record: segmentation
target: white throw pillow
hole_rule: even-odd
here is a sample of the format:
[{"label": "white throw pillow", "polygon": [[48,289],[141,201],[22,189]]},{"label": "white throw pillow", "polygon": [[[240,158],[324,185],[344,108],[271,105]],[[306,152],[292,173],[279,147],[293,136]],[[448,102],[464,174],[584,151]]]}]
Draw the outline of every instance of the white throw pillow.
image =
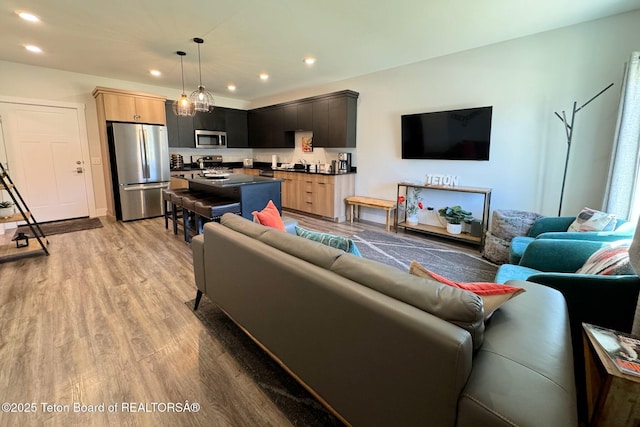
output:
[{"label": "white throw pillow", "polygon": [[602,231],[611,231],[615,229],[616,221],[615,215],[599,211],[585,207],[579,213],[574,221],[569,227],[567,231],[570,232],[579,232]]}]

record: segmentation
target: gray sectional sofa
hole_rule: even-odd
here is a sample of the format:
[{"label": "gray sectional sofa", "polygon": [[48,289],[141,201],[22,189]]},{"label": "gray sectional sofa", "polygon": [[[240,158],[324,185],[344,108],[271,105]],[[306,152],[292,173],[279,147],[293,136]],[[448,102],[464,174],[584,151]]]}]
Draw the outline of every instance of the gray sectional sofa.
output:
[{"label": "gray sectional sofa", "polygon": [[294,235],[259,225],[236,215],[225,214],[219,223],[206,223],[203,234],[192,239],[194,270],[199,294],[204,293],[324,404],[346,423],[356,426],[573,426],[577,425],[575,393],[570,332],[565,301],[560,293],[547,287],[527,282],[509,283],[526,288],[526,292],[507,302],[485,323],[481,299],[475,294],[411,275],[398,269],[352,255]]}]

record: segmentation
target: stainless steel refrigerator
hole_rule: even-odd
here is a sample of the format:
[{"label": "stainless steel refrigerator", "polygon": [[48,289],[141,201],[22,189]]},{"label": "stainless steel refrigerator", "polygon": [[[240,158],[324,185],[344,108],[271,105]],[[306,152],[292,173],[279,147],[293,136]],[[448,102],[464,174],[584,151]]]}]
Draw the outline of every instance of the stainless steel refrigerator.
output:
[{"label": "stainless steel refrigerator", "polygon": [[168,150],[168,141],[166,127],[159,125],[154,125],[112,122],[107,125],[116,216],[118,220],[125,221],[162,216],[162,189],[168,188],[170,180],[170,166]]}]

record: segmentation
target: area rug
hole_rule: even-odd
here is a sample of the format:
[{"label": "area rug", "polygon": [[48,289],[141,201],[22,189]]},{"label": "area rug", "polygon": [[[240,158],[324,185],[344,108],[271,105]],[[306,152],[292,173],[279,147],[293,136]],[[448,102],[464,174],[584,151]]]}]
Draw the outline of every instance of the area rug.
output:
[{"label": "area rug", "polygon": [[[99,218],[80,218],[76,219],[48,222],[39,224],[45,236],[67,233],[104,227],[103,226]],[[15,234],[16,235],[21,232],[24,233],[30,237],[34,237],[28,225],[22,225],[17,228]]]},{"label": "area rug", "polygon": [[455,281],[464,282],[473,282],[477,281],[492,282],[497,270],[496,265],[478,255],[473,255],[457,250],[451,246],[426,239],[425,237],[392,233],[386,233],[366,230],[351,237],[354,241],[363,257],[396,267],[407,272],[411,261],[415,260],[433,272]]}]

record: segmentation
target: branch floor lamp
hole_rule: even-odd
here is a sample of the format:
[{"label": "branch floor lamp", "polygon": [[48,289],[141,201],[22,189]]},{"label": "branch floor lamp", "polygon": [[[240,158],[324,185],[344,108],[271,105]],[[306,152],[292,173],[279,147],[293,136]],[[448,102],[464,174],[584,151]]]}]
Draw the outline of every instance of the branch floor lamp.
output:
[{"label": "branch floor lamp", "polygon": [[566,181],[568,164],[574,127],[574,124],[576,113],[582,109],[591,102],[615,84],[612,83],[595,95],[581,106],[576,108],[577,104],[574,100],[570,124],[568,123],[565,111],[563,110],[561,116],[558,112],[554,112],[557,117],[564,123],[567,140],[567,150],[565,162],[563,178],[559,205],[558,216],[561,216],[562,204]]}]

